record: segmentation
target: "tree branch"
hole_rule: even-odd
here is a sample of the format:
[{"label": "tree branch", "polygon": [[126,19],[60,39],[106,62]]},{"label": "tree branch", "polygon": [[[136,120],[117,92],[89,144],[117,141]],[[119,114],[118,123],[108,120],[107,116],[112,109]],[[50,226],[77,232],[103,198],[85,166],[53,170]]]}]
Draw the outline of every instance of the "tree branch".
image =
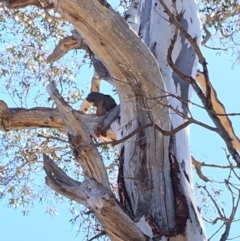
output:
[{"label": "tree branch", "polygon": [[72,34],[73,35],[61,39],[55,48],[52,54],[48,56],[47,61],[47,63],[56,61],[60,59],[62,57],[68,52],[73,49],[79,48],[83,49],[87,49],[89,47],[84,43],[83,39],[78,39],[77,40],[76,35]]},{"label": "tree branch", "polygon": [[207,42],[210,40],[212,35],[211,36],[211,32],[207,29],[206,23],[203,24],[203,29],[206,35],[205,38],[201,43],[202,46],[206,46]]},{"label": "tree branch", "polygon": [[17,130],[31,128],[55,128],[63,132],[65,132],[64,124],[57,110],[58,109],[40,107],[28,109],[20,108],[8,108],[7,104],[2,100],[0,100],[0,130],[4,131]]},{"label": "tree branch", "polygon": [[202,172],[200,162],[198,162],[192,155],[192,164],[193,164],[200,179],[201,179],[206,182],[210,181],[210,179],[205,176]]},{"label": "tree branch", "polygon": [[113,194],[110,189],[100,184],[93,179],[88,178],[82,182],[78,182],[72,179],[65,174],[48,156],[44,155],[44,169],[47,175],[46,180],[47,185],[57,192],[79,203],[84,205],[90,209],[101,224],[106,232],[112,240],[125,241],[127,240],[132,241],[144,241],[146,240],[144,236],[141,232],[136,226],[134,222],[127,216],[119,206]]},{"label": "tree branch", "polygon": [[[218,129],[220,130],[219,134],[225,142],[228,148],[228,149],[236,163],[240,166],[240,157],[237,150],[240,150],[240,144],[239,140],[236,136],[233,129],[230,121],[227,116],[219,116],[215,113],[225,113],[225,109],[221,102],[217,98],[216,92],[213,88],[209,80],[208,73],[207,65],[206,61],[199,48],[196,42],[196,39],[192,38],[190,34],[182,27],[178,21],[165,4],[163,0],[159,0],[170,19],[172,23],[177,27],[170,45],[167,57],[167,61],[175,73],[184,80],[189,82],[193,87],[203,104],[208,114]],[[179,70],[176,66],[172,60],[172,52],[177,38],[178,30],[180,30],[185,36],[194,49],[204,70],[204,74],[205,80],[204,78],[205,91],[200,88],[194,78],[186,75]],[[227,124],[223,121],[224,120],[228,120]]]},{"label": "tree branch", "polygon": [[[5,131],[3,132],[14,130],[28,129],[41,128],[55,128],[64,133],[66,133],[66,131],[63,120],[60,115],[58,110],[54,108],[39,107],[35,108],[28,109],[20,108],[8,108],[7,104],[2,100],[0,100],[0,130]],[[110,133],[111,137],[113,137],[113,131],[111,128],[111,124],[119,117],[120,111],[120,106],[118,106],[109,112],[104,116],[98,116],[94,114],[85,114],[81,112],[73,110],[74,114],[86,124],[87,128],[92,136],[94,136],[100,140],[108,138]],[[100,126],[105,134],[103,138],[100,134],[100,136],[96,136],[95,132],[98,126]],[[111,139],[116,139],[114,138],[109,138]]]},{"label": "tree branch", "polygon": [[66,132],[68,133],[71,147],[72,147],[73,153],[76,159],[80,163],[85,175],[91,178],[93,178],[104,186],[109,188],[109,184],[107,175],[103,161],[96,147],[91,147],[88,145],[92,143],[91,135],[87,127],[86,122],[85,124],[81,118],[80,120],[70,106],[66,104],[64,100],[61,96],[56,88],[55,84],[52,81],[47,88],[49,94],[54,100],[57,106],[66,128]]},{"label": "tree branch", "polygon": [[[43,7],[45,2],[46,7],[48,5],[49,5],[47,0],[40,0],[42,1],[34,0],[13,0],[15,1],[10,0],[6,0],[1,2],[4,2],[6,7],[9,8],[14,9],[18,9],[23,8],[27,6],[31,6],[32,4],[32,6]],[[42,2],[43,4],[43,5],[41,4]]]}]

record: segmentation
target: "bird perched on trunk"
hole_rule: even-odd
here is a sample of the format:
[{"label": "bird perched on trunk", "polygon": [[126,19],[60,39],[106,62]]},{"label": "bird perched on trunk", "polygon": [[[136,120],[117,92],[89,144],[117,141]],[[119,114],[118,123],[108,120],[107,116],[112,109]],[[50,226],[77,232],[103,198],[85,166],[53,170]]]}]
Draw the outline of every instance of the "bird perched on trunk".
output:
[{"label": "bird perched on trunk", "polygon": [[111,110],[116,106],[116,102],[115,101],[110,95],[106,95],[98,92],[91,92],[87,97],[80,107],[80,111],[86,112],[90,107],[90,106],[94,106],[97,107],[96,115],[100,116],[103,115],[104,115]]}]

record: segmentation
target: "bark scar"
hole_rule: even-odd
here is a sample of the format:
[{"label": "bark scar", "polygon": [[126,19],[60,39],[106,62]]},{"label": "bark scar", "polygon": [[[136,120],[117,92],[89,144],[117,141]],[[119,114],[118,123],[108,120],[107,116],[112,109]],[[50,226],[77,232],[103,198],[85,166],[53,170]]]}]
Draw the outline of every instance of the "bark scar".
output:
[{"label": "bark scar", "polygon": [[124,145],[121,150],[121,152],[119,158],[119,170],[117,180],[119,197],[120,199],[120,204],[123,210],[127,213],[130,218],[134,219],[134,216],[130,200],[128,195],[127,192],[125,185],[124,178],[123,165],[124,167]]},{"label": "bark scar", "polygon": [[172,152],[169,152],[169,158],[171,167],[171,171],[170,173],[173,186],[174,198],[176,211],[175,209],[175,215],[176,225],[173,231],[173,235],[185,235],[186,224],[188,219],[190,219],[189,211],[186,198],[183,192],[181,185],[180,179],[178,175],[180,174],[179,164],[175,156]]}]

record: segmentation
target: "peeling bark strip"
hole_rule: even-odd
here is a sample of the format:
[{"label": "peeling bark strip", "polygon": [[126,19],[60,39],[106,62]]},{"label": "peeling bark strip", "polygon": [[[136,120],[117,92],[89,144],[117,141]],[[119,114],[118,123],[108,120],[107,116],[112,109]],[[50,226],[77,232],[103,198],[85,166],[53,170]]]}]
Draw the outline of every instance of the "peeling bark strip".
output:
[{"label": "peeling bark strip", "polygon": [[212,108],[215,113],[228,133],[230,137],[234,147],[235,148],[239,151],[240,151],[240,141],[238,137],[236,135],[233,128],[231,121],[228,117],[224,106],[220,101],[217,96],[217,93],[210,82],[209,81],[208,85],[205,77],[203,73],[199,72],[198,71],[196,78],[197,83],[200,85],[203,91],[207,98],[207,84],[211,90],[210,92],[209,90],[210,96],[210,100],[208,101],[212,103]]}]

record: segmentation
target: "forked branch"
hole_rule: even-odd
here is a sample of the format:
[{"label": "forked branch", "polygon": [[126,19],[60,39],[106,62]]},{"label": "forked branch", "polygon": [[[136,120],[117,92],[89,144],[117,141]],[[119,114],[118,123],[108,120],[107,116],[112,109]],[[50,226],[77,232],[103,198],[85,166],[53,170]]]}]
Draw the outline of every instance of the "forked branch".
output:
[{"label": "forked branch", "polygon": [[82,182],[78,182],[72,179],[65,174],[48,156],[44,155],[44,169],[47,175],[46,180],[47,185],[57,192],[69,198],[74,200],[79,203],[84,205],[92,211],[97,219],[101,224],[105,231],[112,240],[125,241],[127,240],[132,241],[146,241],[146,238],[144,236],[134,223],[121,208],[117,202],[114,195],[109,188],[107,188],[99,183],[93,179],[89,178],[86,179]]}]

